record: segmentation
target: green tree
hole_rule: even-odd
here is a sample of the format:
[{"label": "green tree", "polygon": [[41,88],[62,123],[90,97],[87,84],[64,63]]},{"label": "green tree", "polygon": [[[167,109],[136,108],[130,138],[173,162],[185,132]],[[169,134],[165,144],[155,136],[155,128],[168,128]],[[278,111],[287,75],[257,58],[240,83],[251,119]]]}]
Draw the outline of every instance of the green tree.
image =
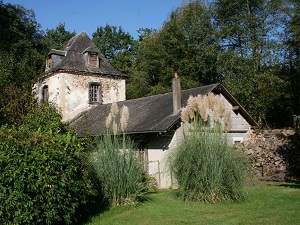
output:
[{"label": "green tree", "polygon": [[77,33],[73,32],[66,31],[64,23],[60,23],[55,29],[48,29],[47,28],[46,33],[43,38],[43,42],[45,49],[45,53],[47,54],[52,49],[63,49],[68,41],[69,41],[71,37],[72,37]]},{"label": "green tree", "polygon": [[124,31],[121,27],[111,26],[107,24],[104,28],[101,26],[97,28],[96,32],[93,33],[93,40],[99,49],[102,54],[111,62],[112,66],[123,73],[127,74],[132,65],[135,58],[136,52],[136,42],[133,38],[129,33]]},{"label": "green tree", "polygon": [[283,41],[285,48],[284,55],[284,62],[282,72],[285,76],[284,77],[289,84],[290,95],[292,114],[296,115],[300,115],[300,5],[299,1],[291,0],[285,2],[282,10],[284,17],[284,25],[285,23],[284,30]]},{"label": "green tree", "polygon": [[136,62],[136,67],[138,71],[144,71],[148,76],[148,81],[152,89],[150,94],[160,93],[170,90],[172,77],[176,71],[182,79],[183,88],[188,88],[219,81],[219,79],[216,68],[218,45],[217,41],[214,37],[214,29],[209,12],[208,8],[203,5],[200,1],[192,1],[178,8],[172,12],[159,31],[153,31],[148,33],[140,43],[139,49]]},{"label": "green tree", "polygon": [[3,4],[3,1],[0,1],[0,82],[0,124],[8,123],[11,124],[16,124],[20,122],[22,115],[20,115],[26,111],[26,106],[30,104],[30,99],[32,82],[36,79],[41,72],[44,65],[43,62],[43,57],[41,53],[42,47],[41,41],[42,35],[40,28],[40,26],[35,19],[34,12],[26,9],[21,5]]},{"label": "green tree", "polygon": [[279,16],[280,1],[258,1],[236,0],[232,1],[226,0],[220,0],[213,3],[214,21],[217,27],[217,32],[222,48],[222,53],[220,56],[219,72],[225,78],[225,84],[233,94],[237,97],[256,119],[262,123],[266,123],[266,116],[267,112],[280,97],[285,86],[284,81],[278,76],[277,71],[280,60],[279,56],[280,50],[278,28],[280,24]]}]

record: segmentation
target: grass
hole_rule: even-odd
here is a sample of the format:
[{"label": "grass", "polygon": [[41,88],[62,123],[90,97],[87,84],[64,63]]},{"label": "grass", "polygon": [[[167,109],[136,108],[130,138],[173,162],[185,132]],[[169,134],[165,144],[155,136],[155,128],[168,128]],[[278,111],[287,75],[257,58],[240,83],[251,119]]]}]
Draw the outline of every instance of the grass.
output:
[{"label": "grass", "polygon": [[148,195],[149,199],[145,202],[138,206],[128,206],[115,208],[105,211],[91,219],[86,225],[125,224],[135,225],[136,224],[162,224],[166,225],[171,224],[233,224],[270,224],[274,225],[279,224],[300,224],[300,184],[290,183],[281,184],[262,185],[246,188],[248,194],[247,199],[241,203],[222,203],[210,204],[206,203],[184,202],[179,200],[174,197],[174,191],[170,190],[156,192]]}]

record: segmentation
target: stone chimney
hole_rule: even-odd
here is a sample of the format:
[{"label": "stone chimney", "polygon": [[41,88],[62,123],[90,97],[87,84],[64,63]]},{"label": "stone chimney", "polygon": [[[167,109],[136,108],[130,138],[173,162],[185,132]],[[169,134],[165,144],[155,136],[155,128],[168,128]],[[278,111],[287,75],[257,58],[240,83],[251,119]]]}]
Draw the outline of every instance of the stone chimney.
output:
[{"label": "stone chimney", "polygon": [[177,74],[176,72],[174,75],[174,79],[173,77],[172,82],[173,100],[173,112],[174,114],[178,112],[181,108],[181,86],[180,79]]}]

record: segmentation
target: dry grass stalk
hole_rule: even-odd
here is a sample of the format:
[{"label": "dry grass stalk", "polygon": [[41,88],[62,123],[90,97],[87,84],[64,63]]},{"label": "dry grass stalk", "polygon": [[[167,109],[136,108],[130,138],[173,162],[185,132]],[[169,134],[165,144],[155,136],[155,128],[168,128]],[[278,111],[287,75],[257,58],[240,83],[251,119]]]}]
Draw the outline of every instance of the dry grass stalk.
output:
[{"label": "dry grass stalk", "polygon": [[129,110],[127,106],[123,105],[121,109],[121,113],[120,124],[121,130],[124,132],[126,129],[128,124],[129,114]]},{"label": "dry grass stalk", "polygon": [[106,128],[109,129],[111,125],[112,117],[111,113],[110,112],[106,119]]},{"label": "dry grass stalk", "polygon": [[[224,99],[219,95],[215,95],[212,93],[207,94],[209,95],[199,95],[195,97],[191,96],[189,98],[186,107],[182,108],[181,117],[182,121],[187,123],[194,119],[195,118],[195,114],[198,113],[203,121],[207,121],[209,116],[211,116],[215,124],[216,123],[222,123],[223,120],[224,129],[229,130],[231,127],[231,115],[230,111],[228,112],[227,112]],[[209,111],[212,111],[212,114],[209,113]]]},{"label": "dry grass stalk", "polygon": [[189,121],[189,115],[187,107],[183,107],[185,108],[182,108],[181,113],[181,120],[186,123],[190,122]]},{"label": "dry grass stalk", "polygon": [[117,115],[119,111],[118,106],[116,102],[113,102],[111,106],[111,113],[113,118],[115,118]]},{"label": "dry grass stalk", "polygon": [[232,125],[232,121],[231,112],[228,110],[227,110],[224,117],[224,129],[226,132],[230,130]]},{"label": "dry grass stalk", "polygon": [[114,119],[113,123],[113,127],[112,125],[114,135],[116,135],[118,132],[118,126],[116,122],[115,121]]},{"label": "dry grass stalk", "polygon": [[207,97],[202,95],[198,95],[196,98],[197,104],[197,110],[200,115],[201,118],[205,121],[209,120],[208,119],[208,108],[209,106]]}]

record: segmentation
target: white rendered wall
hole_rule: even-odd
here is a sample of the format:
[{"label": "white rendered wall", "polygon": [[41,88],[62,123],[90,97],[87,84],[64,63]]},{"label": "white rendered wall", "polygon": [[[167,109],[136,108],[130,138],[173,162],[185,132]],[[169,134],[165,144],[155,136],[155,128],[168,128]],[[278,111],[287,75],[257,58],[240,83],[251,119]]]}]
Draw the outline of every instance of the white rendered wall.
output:
[{"label": "white rendered wall", "polygon": [[49,98],[49,102],[53,103],[57,106],[61,113],[64,121],[70,120],[76,117],[80,113],[89,109],[97,105],[94,104],[89,104],[89,84],[92,82],[99,82],[101,86],[101,94],[102,100],[101,104],[105,104],[114,102],[123,101],[126,99],[125,92],[125,78],[117,79],[113,77],[108,77],[85,75],[77,75],[65,73],[58,73],[47,78],[41,83],[35,85],[36,96],[40,101],[42,98],[42,89],[44,85],[48,85]]}]

